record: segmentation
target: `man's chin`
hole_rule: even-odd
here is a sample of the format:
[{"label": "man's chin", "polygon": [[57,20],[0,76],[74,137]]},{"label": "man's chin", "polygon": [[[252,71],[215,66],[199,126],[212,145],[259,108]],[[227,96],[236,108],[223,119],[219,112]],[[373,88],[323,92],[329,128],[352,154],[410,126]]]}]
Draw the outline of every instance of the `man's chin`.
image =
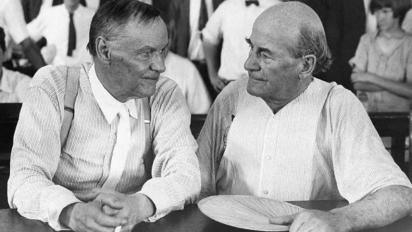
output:
[{"label": "man's chin", "polygon": [[247,88],[248,89],[246,89],[249,94],[253,96],[259,97],[259,91],[256,91],[260,89],[256,86],[252,85],[249,83],[248,82]]}]

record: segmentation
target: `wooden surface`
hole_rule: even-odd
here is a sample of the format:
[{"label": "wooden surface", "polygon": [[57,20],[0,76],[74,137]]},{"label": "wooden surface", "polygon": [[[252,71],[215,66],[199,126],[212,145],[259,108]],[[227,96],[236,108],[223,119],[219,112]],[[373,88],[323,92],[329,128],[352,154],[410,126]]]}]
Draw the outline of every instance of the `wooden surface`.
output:
[{"label": "wooden surface", "polygon": [[[196,205],[188,205],[185,210],[172,212],[172,213],[154,223],[140,223],[134,227],[133,232],[167,232],[171,231],[176,232],[244,232],[251,231],[239,229],[221,224],[210,219],[201,213],[198,209]],[[14,210],[6,209],[8,210],[0,210],[0,231],[15,232],[48,232],[53,231],[44,223],[38,221],[25,219],[22,217]],[[306,208],[313,209],[327,210],[346,205],[345,201],[310,201],[308,202],[290,202],[296,205]],[[412,232],[412,217],[408,217],[398,221],[393,224],[379,229],[372,230],[368,230],[368,232]]]}]

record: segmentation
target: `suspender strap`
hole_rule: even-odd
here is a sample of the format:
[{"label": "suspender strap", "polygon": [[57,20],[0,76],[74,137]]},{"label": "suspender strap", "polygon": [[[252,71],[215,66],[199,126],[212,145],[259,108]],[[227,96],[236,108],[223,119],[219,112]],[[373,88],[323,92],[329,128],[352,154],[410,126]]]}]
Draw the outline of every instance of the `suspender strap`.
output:
[{"label": "suspender strap", "polygon": [[151,136],[150,129],[151,115],[151,111],[149,101],[149,97],[142,99],[143,103],[144,122],[145,126],[145,150],[147,151],[150,146],[151,148]]},{"label": "suspender strap", "polygon": [[64,98],[64,115],[60,134],[61,148],[63,149],[67,140],[67,137],[70,129],[74,114],[74,106],[78,91],[79,83],[80,69],[75,67],[67,67],[66,72],[66,86]]}]

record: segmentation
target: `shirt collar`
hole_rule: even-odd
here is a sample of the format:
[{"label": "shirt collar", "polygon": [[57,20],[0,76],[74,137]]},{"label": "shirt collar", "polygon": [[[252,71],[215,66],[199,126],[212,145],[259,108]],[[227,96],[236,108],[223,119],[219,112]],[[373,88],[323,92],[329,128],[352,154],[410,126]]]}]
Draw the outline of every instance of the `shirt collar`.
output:
[{"label": "shirt collar", "polygon": [[89,78],[92,91],[99,106],[104,115],[107,122],[111,124],[114,119],[123,109],[125,106],[128,110],[130,115],[137,119],[137,110],[135,100],[131,99],[124,103],[120,102],[111,95],[104,87],[98,78],[96,73],[94,63],[88,73]]}]

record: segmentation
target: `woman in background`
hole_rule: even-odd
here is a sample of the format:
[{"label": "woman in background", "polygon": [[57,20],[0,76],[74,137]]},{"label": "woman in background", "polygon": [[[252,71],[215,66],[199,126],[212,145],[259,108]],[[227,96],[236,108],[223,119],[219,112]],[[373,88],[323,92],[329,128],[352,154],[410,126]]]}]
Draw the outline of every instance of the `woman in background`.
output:
[{"label": "woman in background", "polygon": [[354,86],[359,98],[363,103],[368,112],[379,112],[410,111],[410,99],[412,99],[412,36],[406,33],[401,27],[405,15],[411,6],[410,0],[371,0],[369,7],[371,12],[376,16],[378,28],[376,32],[364,34],[359,43],[355,56],[349,62],[353,68],[353,72],[351,76]]}]

